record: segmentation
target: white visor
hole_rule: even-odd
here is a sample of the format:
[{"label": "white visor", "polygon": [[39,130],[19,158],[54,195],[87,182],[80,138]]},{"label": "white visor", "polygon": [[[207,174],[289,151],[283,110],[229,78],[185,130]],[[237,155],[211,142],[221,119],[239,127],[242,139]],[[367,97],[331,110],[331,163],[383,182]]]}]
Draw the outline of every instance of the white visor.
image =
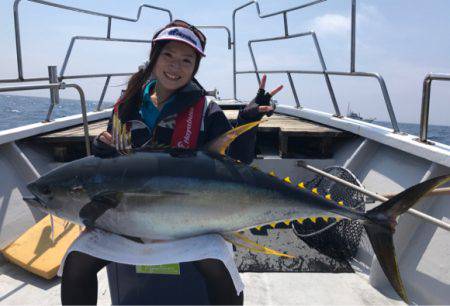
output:
[{"label": "white visor", "polygon": [[167,40],[171,40],[183,42],[187,44],[199,52],[202,56],[206,56],[203,49],[200,41],[198,37],[194,33],[194,32],[187,28],[181,27],[169,27],[171,28],[164,29],[153,41]]}]

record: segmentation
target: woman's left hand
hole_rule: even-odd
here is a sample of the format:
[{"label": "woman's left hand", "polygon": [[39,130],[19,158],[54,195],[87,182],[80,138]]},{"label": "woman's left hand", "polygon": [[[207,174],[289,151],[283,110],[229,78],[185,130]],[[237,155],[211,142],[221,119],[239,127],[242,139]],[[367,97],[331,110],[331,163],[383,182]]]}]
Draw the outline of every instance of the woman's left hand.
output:
[{"label": "woman's left hand", "polygon": [[260,86],[257,95],[255,99],[255,103],[259,105],[258,108],[259,113],[265,114],[270,117],[273,113],[274,109],[270,102],[273,96],[275,95],[283,89],[283,85],[281,85],[276,88],[269,93],[266,92],[265,89],[266,84],[267,76],[264,74],[261,80]]},{"label": "woman's left hand", "polygon": [[271,104],[271,100],[273,96],[283,89],[283,85],[279,86],[270,92],[266,92],[265,89],[267,77],[266,75],[263,75],[259,88],[258,92],[254,100],[247,105],[241,112],[241,117],[247,121],[256,121],[261,119],[265,115],[269,116],[269,117],[273,114],[274,108]]}]

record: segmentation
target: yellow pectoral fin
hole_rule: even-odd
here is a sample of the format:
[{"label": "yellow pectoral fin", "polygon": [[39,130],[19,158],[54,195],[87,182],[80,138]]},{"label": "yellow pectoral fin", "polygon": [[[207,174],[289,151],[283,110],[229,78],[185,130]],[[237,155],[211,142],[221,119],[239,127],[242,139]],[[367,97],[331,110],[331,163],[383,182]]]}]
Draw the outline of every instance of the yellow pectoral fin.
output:
[{"label": "yellow pectoral fin", "polygon": [[224,239],[233,244],[236,246],[246,248],[252,251],[258,252],[266,254],[289,258],[295,258],[297,257],[291,255],[285,254],[258,244],[245,236],[241,234],[237,233],[231,233],[233,234],[223,235]]},{"label": "yellow pectoral fin", "polygon": [[208,143],[206,145],[204,149],[210,152],[215,152],[224,155],[226,150],[229,146],[237,137],[260,124],[264,120],[258,121],[253,122],[243,125],[237,127],[227,132]]}]

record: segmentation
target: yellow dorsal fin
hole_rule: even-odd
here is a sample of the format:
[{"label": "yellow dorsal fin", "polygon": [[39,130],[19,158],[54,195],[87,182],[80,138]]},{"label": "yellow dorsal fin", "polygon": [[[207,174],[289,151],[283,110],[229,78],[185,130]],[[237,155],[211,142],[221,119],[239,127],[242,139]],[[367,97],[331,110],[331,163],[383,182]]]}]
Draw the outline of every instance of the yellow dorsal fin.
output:
[{"label": "yellow dorsal fin", "polygon": [[317,188],[313,188],[311,191],[313,192],[311,193],[318,194],[318,189]]},{"label": "yellow dorsal fin", "polygon": [[324,197],[328,200],[332,200],[331,195],[332,194],[328,194]]},{"label": "yellow dorsal fin", "polygon": [[298,185],[298,187],[304,189],[305,187],[304,182],[300,182]]},{"label": "yellow dorsal fin", "polygon": [[233,141],[240,135],[255,127],[263,121],[257,121],[253,122],[243,125],[237,127],[227,132],[213,140],[205,145],[204,150],[206,151],[218,153],[224,156],[226,150]]},{"label": "yellow dorsal fin", "polygon": [[292,184],[290,177],[286,177],[285,179],[284,177],[284,181],[287,183]]},{"label": "yellow dorsal fin", "polygon": [[231,234],[222,234],[223,238],[236,246],[237,246],[249,249],[249,250],[266,254],[279,256],[282,257],[292,258],[296,258],[297,257],[291,255],[285,254],[258,244],[245,236],[241,234],[237,233],[233,233]]}]

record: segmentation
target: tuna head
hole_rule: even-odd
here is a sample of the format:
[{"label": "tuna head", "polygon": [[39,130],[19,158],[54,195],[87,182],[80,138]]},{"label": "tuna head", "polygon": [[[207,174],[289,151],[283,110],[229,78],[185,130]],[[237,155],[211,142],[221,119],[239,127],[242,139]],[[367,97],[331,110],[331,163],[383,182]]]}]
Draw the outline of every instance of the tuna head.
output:
[{"label": "tuna head", "polygon": [[95,165],[93,158],[86,158],[79,161],[67,164],[49,172],[27,186],[28,190],[36,197],[32,200],[28,199],[28,203],[44,211],[70,220],[74,216],[73,212],[78,210],[89,201],[90,194],[95,192],[95,186],[87,184],[89,177],[90,181],[99,177],[95,172]]}]

